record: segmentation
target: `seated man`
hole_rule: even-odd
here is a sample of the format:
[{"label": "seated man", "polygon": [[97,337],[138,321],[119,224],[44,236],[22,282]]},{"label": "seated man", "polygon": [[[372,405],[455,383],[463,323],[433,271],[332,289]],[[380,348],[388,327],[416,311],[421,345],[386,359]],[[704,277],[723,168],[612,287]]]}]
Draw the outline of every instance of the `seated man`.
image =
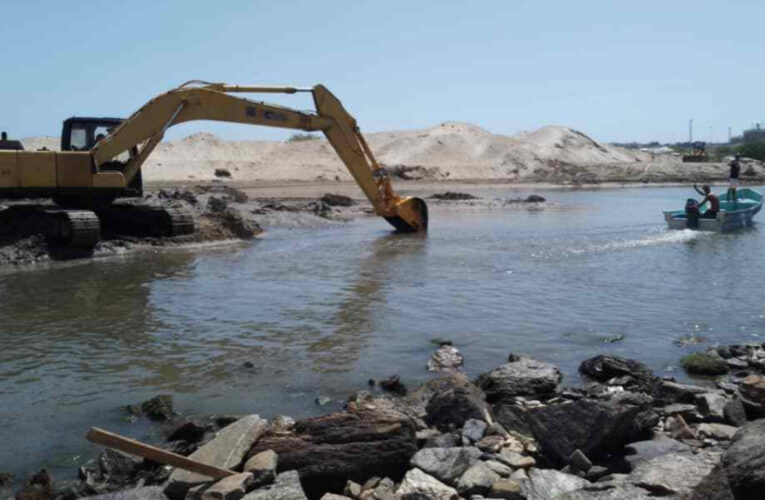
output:
[{"label": "seated man", "polygon": [[699,204],[699,209],[707,202],[709,202],[709,207],[706,212],[700,215],[700,218],[715,219],[720,209],[720,202],[718,197],[712,193],[708,185],[703,185],[701,191],[694,183],[694,188],[699,194],[705,196]]}]

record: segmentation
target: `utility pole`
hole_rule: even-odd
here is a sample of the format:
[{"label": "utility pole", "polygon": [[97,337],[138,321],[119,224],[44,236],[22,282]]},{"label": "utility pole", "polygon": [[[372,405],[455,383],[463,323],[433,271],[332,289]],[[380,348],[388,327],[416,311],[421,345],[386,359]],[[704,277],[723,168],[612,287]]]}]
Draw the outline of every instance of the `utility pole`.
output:
[{"label": "utility pole", "polygon": [[693,119],[690,119],[689,122],[689,143],[692,143],[693,141]]}]

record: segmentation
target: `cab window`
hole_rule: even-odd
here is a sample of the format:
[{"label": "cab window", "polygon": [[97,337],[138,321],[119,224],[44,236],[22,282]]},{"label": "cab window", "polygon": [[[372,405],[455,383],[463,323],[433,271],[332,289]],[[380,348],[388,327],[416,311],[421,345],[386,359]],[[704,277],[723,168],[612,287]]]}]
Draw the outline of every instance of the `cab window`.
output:
[{"label": "cab window", "polygon": [[87,150],[87,129],[80,127],[74,127],[71,129],[70,142],[70,146],[72,150]]}]

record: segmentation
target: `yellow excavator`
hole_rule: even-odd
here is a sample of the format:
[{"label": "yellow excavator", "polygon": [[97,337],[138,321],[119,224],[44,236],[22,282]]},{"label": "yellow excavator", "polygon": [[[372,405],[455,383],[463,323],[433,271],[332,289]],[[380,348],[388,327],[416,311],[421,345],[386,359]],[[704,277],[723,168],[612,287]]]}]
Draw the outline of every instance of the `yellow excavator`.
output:
[{"label": "yellow excavator", "polygon": [[[194,120],[222,121],[310,131],[322,131],[379,215],[401,232],[426,231],[428,223],[427,206],[422,199],[398,196],[393,190],[388,172],[378,164],[353,118],[331,92],[320,84],[311,88],[239,86],[193,80],[154,98],[125,120],[110,118],[71,118],[63,123],[61,151],[23,151],[17,141],[0,140],[0,198],[52,198],[58,207],[15,205],[0,212],[0,235],[42,233],[52,243],[65,246],[92,247],[99,238],[102,225],[124,226],[163,236],[194,232],[193,219],[186,211],[114,204],[116,198],[140,197],[142,193],[141,167],[171,126]],[[248,99],[235,95],[242,93],[294,94],[298,92],[311,92],[317,111],[310,113]]]}]

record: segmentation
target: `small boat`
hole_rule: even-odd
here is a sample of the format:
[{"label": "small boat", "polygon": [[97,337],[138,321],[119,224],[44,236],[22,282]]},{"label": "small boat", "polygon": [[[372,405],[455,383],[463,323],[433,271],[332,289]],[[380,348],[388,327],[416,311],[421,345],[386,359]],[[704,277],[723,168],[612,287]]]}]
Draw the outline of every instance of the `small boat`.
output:
[{"label": "small boat", "polygon": [[708,206],[708,202],[701,210],[702,217],[697,219],[698,223],[694,228],[694,217],[689,221],[685,210],[665,211],[664,213],[669,229],[683,229],[690,228],[705,231],[727,232],[752,225],[752,219],[761,209],[763,202],[763,195],[754,189],[746,188],[738,188],[735,201],[727,201],[727,194],[718,195],[720,202],[720,209],[715,219],[703,219],[703,214]]}]

